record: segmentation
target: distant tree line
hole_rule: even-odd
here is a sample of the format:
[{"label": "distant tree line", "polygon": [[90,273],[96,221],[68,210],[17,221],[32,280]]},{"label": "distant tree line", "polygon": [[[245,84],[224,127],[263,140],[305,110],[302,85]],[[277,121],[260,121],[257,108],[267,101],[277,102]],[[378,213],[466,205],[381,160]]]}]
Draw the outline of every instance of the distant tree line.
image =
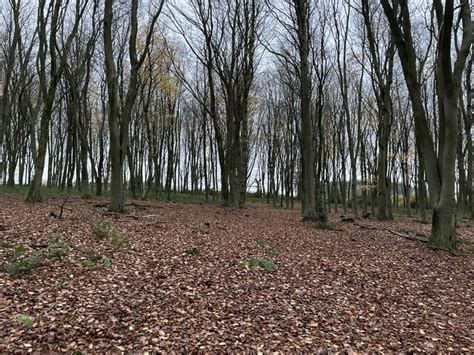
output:
[{"label": "distant tree line", "polygon": [[303,219],[325,224],[330,211],[359,216],[375,215],[380,221],[393,218],[394,208],[403,208],[409,216],[428,222],[428,210],[432,210],[432,245],[444,249],[454,249],[456,216],[474,217],[472,118],[472,28],[470,1],[437,1],[415,4],[402,0],[186,0],[115,1],[109,0],[39,0],[33,3],[25,0],[0,0],[3,24],[0,34],[1,55],[0,132],[3,183],[8,186],[29,185],[28,202],[42,201],[41,186],[79,190],[85,196],[111,194],[110,211],[125,212],[125,194],[138,198],[170,197],[178,191],[204,195],[206,201],[220,199],[222,205],[243,208],[250,191],[275,206],[294,208],[296,201],[301,201]]}]

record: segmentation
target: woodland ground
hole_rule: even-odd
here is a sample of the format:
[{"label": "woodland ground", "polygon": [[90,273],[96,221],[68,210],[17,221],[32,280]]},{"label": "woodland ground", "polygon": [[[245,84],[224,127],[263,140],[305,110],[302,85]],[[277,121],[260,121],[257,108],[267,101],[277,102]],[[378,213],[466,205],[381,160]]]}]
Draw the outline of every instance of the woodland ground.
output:
[{"label": "woodland ground", "polygon": [[[364,219],[351,223],[338,222],[338,216],[332,216],[334,230],[322,230],[301,221],[299,212],[254,205],[240,211],[208,205],[129,201],[129,215],[106,215],[105,200],[69,198],[62,219],[51,216],[51,211],[58,215],[63,199],[51,198],[40,204],[26,204],[21,196],[0,196],[0,352],[51,351],[81,352],[174,350],[179,351],[288,351],[307,350],[324,352],[341,351],[381,351],[474,352],[473,256],[474,222],[461,221],[458,231],[464,243],[460,255],[431,250],[421,242],[404,238],[393,233],[428,235],[430,226],[402,217],[385,223]],[[7,273],[15,261],[34,260],[38,261],[31,272],[13,277]],[[101,235],[100,228],[111,229]],[[97,221],[109,221],[98,226]],[[59,236],[53,244],[52,236]]]}]

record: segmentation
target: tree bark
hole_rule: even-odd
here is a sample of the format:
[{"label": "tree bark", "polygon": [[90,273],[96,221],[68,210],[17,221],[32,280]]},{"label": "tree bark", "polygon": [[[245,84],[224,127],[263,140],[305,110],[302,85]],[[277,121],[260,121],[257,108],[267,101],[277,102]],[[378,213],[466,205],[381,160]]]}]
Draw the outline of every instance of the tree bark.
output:
[{"label": "tree bark", "polygon": [[422,103],[421,94],[421,87],[418,77],[416,55],[413,42],[409,10],[406,2],[393,1],[393,8],[387,0],[380,1],[389,22],[392,35],[396,43],[403,71],[409,92],[415,123],[416,135],[420,137],[433,212],[432,230],[429,244],[434,247],[453,251],[456,245],[455,230],[455,163],[458,133],[457,116],[457,107],[459,96],[459,89],[463,72],[472,41],[472,26],[470,16],[469,1],[460,1],[460,15],[463,26],[462,42],[457,52],[457,56],[453,67],[451,60],[452,53],[451,48],[454,11],[454,0],[447,0],[444,8],[440,0],[434,0],[434,6],[438,23],[438,31],[437,76],[439,88],[438,102],[441,108],[438,129],[440,155],[436,155],[433,137],[430,133],[427,116]]}]

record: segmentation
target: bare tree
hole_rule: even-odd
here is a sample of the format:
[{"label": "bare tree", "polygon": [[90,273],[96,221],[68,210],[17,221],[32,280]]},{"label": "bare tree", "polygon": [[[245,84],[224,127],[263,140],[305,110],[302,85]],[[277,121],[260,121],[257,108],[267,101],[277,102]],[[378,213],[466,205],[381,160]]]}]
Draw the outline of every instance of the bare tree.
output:
[{"label": "bare tree", "polygon": [[391,210],[388,205],[391,203],[390,196],[389,183],[387,175],[388,155],[388,146],[390,135],[392,120],[392,110],[391,89],[393,78],[393,73],[395,46],[390,37],[389,37],[385,53],[381,53],[380,44],[383,40],[384,34],[381,28],[374,28],[375,24],[381,22],[374,19],[374,9],[369,4],[368,0],[362,0],[362,13],[366,30],[369,49],[369,56],[372,69],[371,74],[373,88],[377,100],[378,114],[378,127],[377,138],[378,142],[377,179],[377,217],[382,220],[393,218]]},{"label": "bare tree", "polygon": [[150,23],[146,37],[144,49],[139,57],[137,46],[138,22],[138,0],[132,0],[130,6],[130,31],[128,44],[129,46],[129,59],[130,63],[129,80],[124,103],[123,108],[120,108],[118,75],[115,63],[113,47],[112,24],[114,17],[113,0],[105,0],[104,13],[104,50],[109,103],[108,117],[109,119],[110,141],[111,179],[111,203],[109,209],[112,212],[116,212],[121,213],[125,212],[123,171],[124,167],[124,160],[127,152],[129,141],[129,125],[131,120],[133,107],[137,96],[138,80],[138,72],[144,61],[152,38],[155,25],[163,7],[164,0],[160,1],[154,13]]},{"label": "bare tree", "polygon": [[[82,16],[87,6],[88,0],[77,1],[75,7],[75,14],[72,29],[60,48],[58,41],[58,36],[63,34],[65,22],[68,7],[60,0],[51,0],[46,8],[46,0],[40,0],[38,6],[38,35],[39,39],[38,60],[40,88],[43,107],[42,108],[37,152],[34,158],[35,171],[32,183],[27,197],[27,201],[32,202],[42,201],[41,189],[46,152],[49,134],[49,126],[54,106],[56,91],[60,80],[67,62],[66,60],[70,50],[73,40],[77,33]],[[46,35],[49,29],[49,39]],[[49,63],[47,59],[49,53]],[[46,73],[50,73],[48,78]]]},{"label": "bare tree", "polygon": [[434,139],[430,131],[426,113],[422,102],[420,82],[417,73],[417,63],[411,24],[408,2],[395,0],[390,3],[389,0],[381,0],[382,5],[390,25],[391,32],[397,47],[400,60],[410,96],[415,123],[415,130],[420,139],[428,182],[430,198],[433,208],[433,217],[430,244],[434,247],[451,250],[455,247],[456,238],[455,233],[455,167],[458,132],[457,112],[461,80],[472,41],[472,28],[469,1],[460,1],[459,8],[459,14],[463,27],[462,41],[458,50],[454,66],[452,62],[452,35],[455,12],[453,0],[447,0],[443,7],[441,0],[433,0],[439,32],[437,40],[437,76],[439,88],[438,95],[439,109],[438,141],[438,154],[436,153]]}]

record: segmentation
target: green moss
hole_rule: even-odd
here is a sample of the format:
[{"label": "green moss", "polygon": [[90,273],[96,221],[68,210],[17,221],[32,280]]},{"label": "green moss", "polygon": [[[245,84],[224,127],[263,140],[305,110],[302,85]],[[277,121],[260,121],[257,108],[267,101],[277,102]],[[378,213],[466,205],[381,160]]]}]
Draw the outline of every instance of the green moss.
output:
[{"label": "green moss", "polygon": [[277,269],[273,261],[269,259],[265,258],[257,258],[259,259],[253,258],[248,258],[243,260],[242,259],[241,263],[243,266],[252,267],[259,267],[269,272],[275,272]]}]

